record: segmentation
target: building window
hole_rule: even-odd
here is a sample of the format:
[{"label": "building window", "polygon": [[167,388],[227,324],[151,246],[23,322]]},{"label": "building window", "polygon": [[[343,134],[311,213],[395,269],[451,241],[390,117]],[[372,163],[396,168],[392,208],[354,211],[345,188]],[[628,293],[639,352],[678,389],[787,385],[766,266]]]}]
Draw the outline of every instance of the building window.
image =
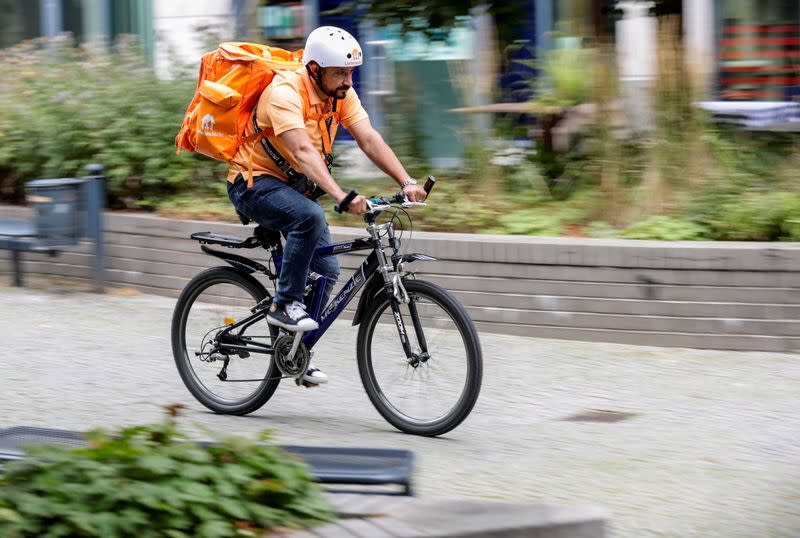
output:
[{"label": "building window", "polygon": [[602,42],[612,40],[614,35],[614,22],[620,18],[621,11],[617,8],[618,0],[557,0],[554,5],[555,9],[555,31],[561,36],[579,37]]},{"label": "building window", "polygon": [[23,40],[38,37],[41,33],[41,20],[40,5],[39,1],[21,0],[0,0],[0,36],[0,48],[4,48],[18,43]]},{"label": "building window", "polygon": [[292,50],[302,48],[307,34],[310,30],[306,28],[306,14],[307,8],[303,2],[272,2],[258,7],[257,12],[258,25],[263,41]]},{"label": "building window", "polygon": [[797,2],[789,2],[782,0],[731,0],[720,4],[721,26],[719,48],[719,82],[720,98],[728,100],[785,100],[795,98],[800,94],[800,8]]},{"label": "building window", "polygon": [[62,31],[70,33],[76,42],[83,42],[86,38],[84,31],[84,1],[80,0],[61,0],[62,27]]}]

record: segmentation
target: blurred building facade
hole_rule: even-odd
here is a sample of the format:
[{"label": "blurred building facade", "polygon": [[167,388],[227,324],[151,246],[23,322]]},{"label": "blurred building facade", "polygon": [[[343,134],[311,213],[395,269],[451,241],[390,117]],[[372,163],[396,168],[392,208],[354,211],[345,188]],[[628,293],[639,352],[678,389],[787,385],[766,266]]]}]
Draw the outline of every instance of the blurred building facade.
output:
[{"label": "blurred building facade", "polygon": [[[588,39],[608,39],[620,43],[619,24],[626,11],[634,12],[633,4],[641,5],[653,18],[671,14],[679,18],[687,62],[708,98],[724,100],[792,100],[800,97],[800,0],[660,0],[656,1],[586,0],[561,0],[554,2],[554,35],[577,36]],[[652,57],[650,43],[640,42],[631,44],[636,54]]]},{"label": "blurred building facade", "polygon": [[134,34],[140,36],[143,52],[152,59],[154,49],[153,20],[153,0],[0,0],[0,47],[7,47],[23,40],[44,36],[55,36],[66,32],[71,34],[80,42],[89,41],[102,36],[113,38],[125,34]]},{"label": "blurred building facade", "polygon": [[[465,144],[463,134],[478,119],[446,112],[450,109],[499,101],[524,101],[531,98],[536,70],[531,63],[541,51],[562,46],[580,46],[603,39],[628,50],[635,61],[625,64],[652,76],[653,49],[638,29],[628,36],[618,36],[626,12],[643,11],[649,18],[670,14],[680,18],[681,38],[686,46],[686,59],[710,99],[743,100],[791,100],[800,97],[800,0],[658,0],[651,2],[611,0],[515,0],[523,15],[492,20],[480,8],[460,19],[446,40],[431,41],[420,35],[401,34],[393,28],[377,28],[366,19],[363,9],[343,0],[0,0],[3,14],[0,24],[0,46],[7,46],[28,38],[71,32],[80,41],[131,33],[140,36],[143,50],[161,76],[169,77],[175,64],[196,65],[201,53],[214,47],[218,41],[236,39],[262,41],[292,49],[301,47],[307,31],[322,23],[345,27],[363,43],[366,64],[357,72],[356,84],[375,125],[381,130],[386,127],[393,97],[400,92],[414,92],[420,99],[411,113],[425,137],[426,157],[442,166],[458,159]],[[502,50],[493,49],[496,28],[513,29]],[[622,74],[636,80],[639,71],[626,75],[623,67]],[[477,82],[491,80],[488,87]]]}]

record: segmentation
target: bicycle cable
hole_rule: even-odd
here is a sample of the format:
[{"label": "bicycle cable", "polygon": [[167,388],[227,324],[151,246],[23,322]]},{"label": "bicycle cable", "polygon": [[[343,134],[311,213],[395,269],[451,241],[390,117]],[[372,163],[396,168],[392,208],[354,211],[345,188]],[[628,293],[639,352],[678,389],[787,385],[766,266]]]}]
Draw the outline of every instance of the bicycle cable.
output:
[{"label": "bicycle cable", "polygon": [[[213,345],[212,340],[208,339],[209,336],[212,332],[217,331],[227,326],[223,325],[221,326],[213,328],[206,333],[201,340],[199,355],[198,356],[202,362],[214,362],[210,358],[213,352],[204,352],[205,346]],[[207,358],[202,358],[204,354]]]},{"label": "bicycle cable", "polygon": [[[408,252],[409,247],[413,236],[413,221],[411,217],[409,212],[404,208],[399,208],[406,216],[408,220],[409,226],[409,231],[408,242],[405,246],[405,251],[401,252],[404,257]],[[401,231],[401,240],[402,238],[405,231],[405,227],[403,227]],[[401,241],[401,246],[405,244]]]},{"label": "bicycle cable", "polygon": [[[407,254],[413,234],[413,221],[408,211],[402,207],[395,207],[393,210],[393,215],[390,221],[392,224],[396,221],[399,225],[399,229],[400,233],[397,239],[400,243],[401,247],[400,255],[403,256]],[[408,222],[408,242],[404,243],[403,238],[405,237],[406,229],[405,223],[401,217],[400,219],[400,211],[404,214]]]}]

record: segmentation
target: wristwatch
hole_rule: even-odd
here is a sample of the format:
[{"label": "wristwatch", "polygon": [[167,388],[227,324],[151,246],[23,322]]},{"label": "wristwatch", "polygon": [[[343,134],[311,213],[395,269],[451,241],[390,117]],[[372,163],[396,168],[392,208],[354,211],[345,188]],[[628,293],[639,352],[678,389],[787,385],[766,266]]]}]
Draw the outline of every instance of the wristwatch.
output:
[{"label": "wristwatch", "polygon": [[416,185],[417,183],[416,179],[410,178],[406,180],[401,184],[401,189],[403,189],[408,186],[411,185]]}]

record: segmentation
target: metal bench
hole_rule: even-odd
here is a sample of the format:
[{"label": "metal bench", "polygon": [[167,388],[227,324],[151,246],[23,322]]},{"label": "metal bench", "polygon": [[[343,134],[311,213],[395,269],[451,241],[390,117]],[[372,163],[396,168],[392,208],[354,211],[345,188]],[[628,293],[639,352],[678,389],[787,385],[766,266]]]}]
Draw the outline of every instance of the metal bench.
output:
[{"label": "metal bench", "polygon": [[63,249],[77,245],[83,237],[94,239],[95,250],[94,277],[97,291],[102,293],[104,285],[102,225],[101,220],[104,197],[104,181],[101,165],[91,165],[89,169],[90,176],[80,178],[41,179],[26,183],[26,199],[34,211],[33,220],[0,220],[0,249],[11,250],[15,286],[23,286],[22,252],[45,252],[53,256]]},{"label": "metal bench", "polygon": [[[413,495],[411,482],[414,460],[414,453],[409,450],[338,447],[325,447],[290,445],[281,445],[282,449],[299,457],[307,463],[315,480],[321,484],[340,486],[358,486],[362,489],[358,492]],[[0,462],[21,459],[24,454],[24,446],[34,443],[49,443],[62,444],[78,447],[87,445],[83,435],[77,431],[35,427],[19,426],[0,430]],[[200,446],[211,446],[211,442],[200,442]],[[396,489],[377,489],[378,486],[391,487]],[[345,490],[339,489],[334,491],[358,491],[350,489]]]}]

